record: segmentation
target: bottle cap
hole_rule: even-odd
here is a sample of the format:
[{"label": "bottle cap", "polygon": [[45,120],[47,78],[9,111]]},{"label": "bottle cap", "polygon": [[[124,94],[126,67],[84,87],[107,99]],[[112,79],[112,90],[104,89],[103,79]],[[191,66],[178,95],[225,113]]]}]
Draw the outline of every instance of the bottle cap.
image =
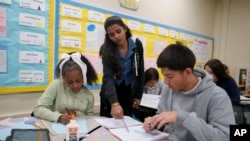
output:
[{"label": "bottle cap", "polygon": [[71,120],[75,120],[75,115],[73,114],[71,114]]}]

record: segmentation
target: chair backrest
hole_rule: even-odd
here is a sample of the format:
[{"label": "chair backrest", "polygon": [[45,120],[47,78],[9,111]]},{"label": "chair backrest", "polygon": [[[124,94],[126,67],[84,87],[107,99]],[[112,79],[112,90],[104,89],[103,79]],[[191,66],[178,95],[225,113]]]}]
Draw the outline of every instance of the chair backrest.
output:
[{"label": "chair backrest", "polygon": [[30,116],[33,117],[34,117],[34,112],[33,110]]},{"label": "chair backrest", "polygon": [[236,124],[240,124],[238,125],[242,124],[246,124],[246,119],[244,113],[244,105],[242,104],[238,101],[232,101],[232,105],[234,113]]}]

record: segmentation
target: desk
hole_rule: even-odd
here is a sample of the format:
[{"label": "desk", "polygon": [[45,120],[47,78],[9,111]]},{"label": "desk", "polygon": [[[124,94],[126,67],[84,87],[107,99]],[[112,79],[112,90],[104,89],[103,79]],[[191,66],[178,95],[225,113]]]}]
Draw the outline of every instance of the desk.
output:
[{"label": "desk", "polygon": [[246,104],[250,105],[250,98],[243,95],[244,96],[240,95],[240,103],[242,104]]},{"label": "desk", "polygon": [[242,95],[249,98],[250,97],[250,93],[245,93]]},{"label": "desk", "polygon": [[[102,127],[97,130],[91,133],[89,137],[84,139],[84,140],[81,141],[119,141],[119,140],[110,134],[108,130]],[[88,131],[89,131],[99,125],[94,119],[94,117],[84,117],[85,121],[86,119],[87,127]],[[51,140],[54,141],[63,141],[66,137],[65,133],[60,135],[52,136],[51,134]]]},{"label": "desk", "polygon": [[[120,141],[112,135],[110,134],[108,130],[102,127],[97,130],[91,133],[89,137],[81,141]],[[80,118],[84,118],[86,120],[87,126],[88,131],[89,131],[99,125],[94,119],[96,117],[91,117],[85,116],[87,117],[78,117]],[[55,136],[51,135],[50,134],[51,140],[52,141],[65,141],[63,140],[67,137],[66,136],[65,134],[59,134]],[[23,121],[24,117],[22,118],[11,119],[12,122],[19,122]],[[29,119],[33,119],[39,122],[40,123],[38,119],[32,117],[28,117]],[[50,127],[52,124],[52,122],[47,121],[47,122]],[[1,127],[0,129],[1,131]]]}]

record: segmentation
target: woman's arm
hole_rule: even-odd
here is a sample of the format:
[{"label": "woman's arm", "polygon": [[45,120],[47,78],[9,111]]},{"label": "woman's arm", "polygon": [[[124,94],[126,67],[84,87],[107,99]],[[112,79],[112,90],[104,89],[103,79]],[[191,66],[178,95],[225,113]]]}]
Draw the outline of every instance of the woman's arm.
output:
[{"label": "woman's arm", "polygon": [[104,64],[103,67],[103,83],[104,93],[109,101],[110,103],[111,104],[118,101],[117,96],[115,84],[115,81],[114,76],[115,78],[113,71],[108,66]]}]

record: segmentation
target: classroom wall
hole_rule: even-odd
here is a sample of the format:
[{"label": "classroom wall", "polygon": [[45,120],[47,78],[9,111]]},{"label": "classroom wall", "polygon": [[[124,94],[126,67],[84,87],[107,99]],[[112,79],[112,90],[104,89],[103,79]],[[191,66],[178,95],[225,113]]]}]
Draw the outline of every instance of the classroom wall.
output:
[{"label": "classroom wall", "polygon": [[250,35],[250,30],[249,26],[250,24],[250,16],[247,16],[247,13],[250,13],[250,0],[217,0],[216,3],[215,26],[214,32],[215,44],[214,57],[222,60],[226,64],[230,67],[230,73],[236,80],[236,67],[250,67],[250,49],[249,45]]},{"label": "classroom wall", "polygon": [[[38,99],[42,94],[42,92],[38,92],[34,93],[27,93],[9,94],[4,94],[0,95],[0,119],[3,118],[11,116],[28,115],[30,115],[32,111],[34,106],[36,103]],[[99,103],[99,89],[92,89],[94,90],[89,90],[93,93],[95,97],[95,102],[94,113],[98,113],[100,104]]]},{"label": "classroom wall", "polygon": [[[120,7],[118,0],[101,1],[99,0],[73,0],[77,2],[82,2],[86,4],[104,8],[113,11],[121,13],[152,21],[172,26],[201,34],[215,38],[214,49],[214,56],[221,59],[230,66],[233,75],[236,65],[250,65],[249,59],[250,55],[247,39],[249,40],[250,28],[249,29],[250,17],[243,16],[250,12],[250,0],[173,0],[140,0],[140,6],[138,11],[132,11]],[[0,118],[10,116],[24,114],[30,114],[31,111],[37,100],[41,95],[42,91],[37,93],[13,94],[0,94]],[[99,112],[99,88],[91,91],[95,94],[95,112]]]}]

